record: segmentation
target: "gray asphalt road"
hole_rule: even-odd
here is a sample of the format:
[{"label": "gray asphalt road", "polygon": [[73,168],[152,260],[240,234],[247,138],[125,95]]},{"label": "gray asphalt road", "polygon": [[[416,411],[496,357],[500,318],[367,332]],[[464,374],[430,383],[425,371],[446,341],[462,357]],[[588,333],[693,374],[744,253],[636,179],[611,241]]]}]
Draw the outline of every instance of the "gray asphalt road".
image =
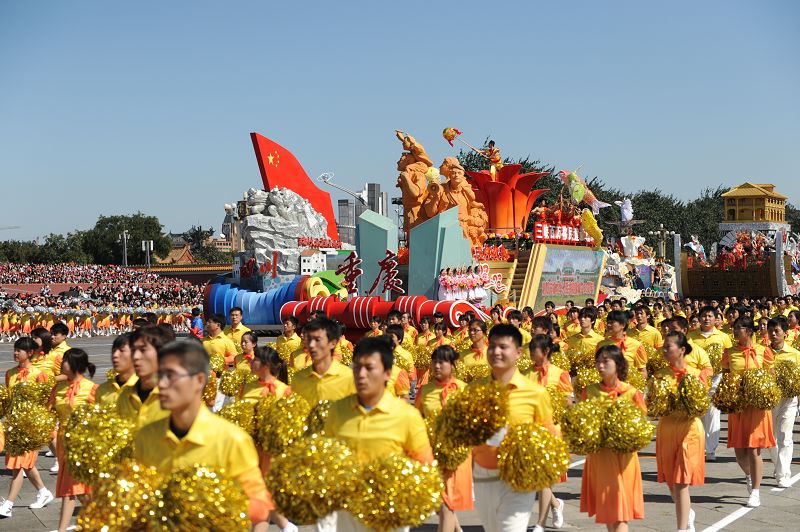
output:
[{"label": "gray asphalt road", "polygon": [[[697,514],[696,527],[698,531],[735,530],[792,530],[800,520],[800,468],[795,460],[793,480],[798,483],[787,489],[780,489],[771,477],[772,465],[765,459],[765,479],[762,488],[762,507],[755,509],[745,508],[747,494],[744,483],[744,478],[735,461],[732,450],[724,449],[726,421],[723,415],[723,436],[716,463],[706,465],[706,485],[691,488],[693,507]],[[631,524],[632,530],[675,531],[674,509],[666,485],[656,483],[655,443],[640,453],[645,499],[645,519]],[[0,530],[39,531],[54,530],[57,525],[60,502],[56,500],[44,509],[32,510],[26,506],[36,498],[32,486],[26,481],[11,519],[0,519]],[[584,457],[574,456],[568,481],[555,487],[555,494],[566,502],[566,519],[565,530],[605,530],[584,514],[579,513],[580,479]],[[110,365],[111,338],[69,340],[71,346],[85,348],[98,368],[96,381],[102,382]],[[41,452],[38,466],[48,487],[54,491],[56,476],[47,472],[55,461]],[[482,531],[475,512],[462,512],[459,517],[465,531]],[[0,343],[0,371],[4,372],[13,365],[12,349],[8,343]],[[10,481],[9,470],[0,470],[0,496],[6,495]],[[434,519],[418,530],[435,530]],[[795,424],[795,436],[799,432]],[[274,525],[269,530],[278,530]]]}]

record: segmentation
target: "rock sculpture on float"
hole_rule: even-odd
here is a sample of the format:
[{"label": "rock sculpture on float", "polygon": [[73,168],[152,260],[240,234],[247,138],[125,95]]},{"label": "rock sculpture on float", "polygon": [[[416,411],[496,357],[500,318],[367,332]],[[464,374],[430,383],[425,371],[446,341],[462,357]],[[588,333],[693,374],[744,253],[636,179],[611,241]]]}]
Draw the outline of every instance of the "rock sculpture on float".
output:
[{"label": "rock sculpture on float", "polygon": [[443,183],[439,182],[435,169],[432,173],[433,163],[423,147],[411,136],[399,130],[395,134],[402,143],[404,150],[396,166],[399,172],[397,187],[401,189],[404,212],[404,232],[410,236],[410,230],[420,224],[453,207],[458,207],[458,218],[465,236],[473,246],[481,245],[486,239],[485,231],[488,223],[484,205],[477,201],[471,186],[466,180],[464,169],[453,156],[445,158],[438,172],[448,180]]},{"label": "rock sculpture on float", "polygon": [[327,220],[311,206],[307,200],[289,189],[276,187],[269,192],[252,188],[247,191],[247,206],[249,214],[246,218],[242,230],[244,238],[245,249],[253,251],[256,262],[260,266],[272,259],[273,251],[278,251],[277,270],[283,274],[295,274],[299,272],[300,249],[298,243],[298,237],[327,238]]}]

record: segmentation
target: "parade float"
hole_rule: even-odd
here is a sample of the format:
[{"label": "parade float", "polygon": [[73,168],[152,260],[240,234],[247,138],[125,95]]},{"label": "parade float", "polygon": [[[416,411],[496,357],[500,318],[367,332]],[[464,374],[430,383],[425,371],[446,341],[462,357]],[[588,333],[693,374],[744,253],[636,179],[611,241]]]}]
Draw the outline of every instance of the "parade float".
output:
[{"label": "parade float", "polygon": [[[493,142],[484,150],[467,145],[488,161],[488,170],[466,171],[455,156],[446,156],[438,167],[419,141],[405,132],[394,132],[404,148],[396,166],[403,210],[402,226],[373,211],[367,210],[357,220],[355,249],[346,249],[339,240],[330,195],[316,185],[290,151],[258,133],[251,134],[264,188],[251,188],[234,208],[226,209],[243,243],[231,274],[218,278],[205,289],[205,312],[227,314],[232,307],[242,307],[245,323],[254,328],[275,328],[289,315],[305,321],[312,312],[321,311],[347,325],[348,335],[357,336],[367,330],[371,316],[385,317],[392,310],[409,311],[416,320],[442,311],[450,327],[458,327],[458,317],[469,310],[485,319],[487,307],[499,302],[507,306],[543,308],[545,300],[561,306],[568,300],[597,299],[608,256],[594,215],[609,205],[600,202],[575,171],[560,171],[563,186],[556,202],[548,205],[539,199],[549,189],[535,189],[536,182],[548,172],[523,172],[520,164],[504,164]],[[461,141],[459,130],[448,128],[442,133],[447,142]],[[400,232],[407,247],[398,248]],[[319,179],[330,186],[330,174]]]},{"label": "parade float", "polygon": [[755,184],[747,182],[722,194],[723,208],[723,220],[719,225],[720,240],[714,243],[709,254],[695,236],[686,244],[680,258],[681,293],[694,297],[718,297],[729,294],[743,294],[752,297],[770,297],[797,294],[800,287],[800,271],[797,266],[800,253],[798,242],[800,235],[791,232],[791,227],[786,221],[786,196],[776,192],[774,184]]}]

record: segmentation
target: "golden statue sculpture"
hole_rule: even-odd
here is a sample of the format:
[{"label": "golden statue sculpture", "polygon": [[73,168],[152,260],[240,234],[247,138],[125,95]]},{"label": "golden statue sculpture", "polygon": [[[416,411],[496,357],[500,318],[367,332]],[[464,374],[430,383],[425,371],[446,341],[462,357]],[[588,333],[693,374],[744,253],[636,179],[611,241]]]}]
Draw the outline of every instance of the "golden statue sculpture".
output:
[{"label": "golden statue sculpture", "polygon": [[466,179],[464,169],[455,157],[446,157],[439,169],[440,175],[445,177],[446,181],[442,183],[437,178],[427,179],[436,171],[428,172],[434,166],[423,146],[412,137],[400,131],[396,131],[397,138],[403,143],[404,151],[397,165],[397,169],[401,172],[396,183],[401,190],[404,209],[404,230],[407,236],[413,227],[453,207],[458,207],[458,218],[466,238],[470,241],[472,246],[479,246],[487,239],[485,231],[488,224],[488,218],[483,204],[477,201],[471,186]]}]

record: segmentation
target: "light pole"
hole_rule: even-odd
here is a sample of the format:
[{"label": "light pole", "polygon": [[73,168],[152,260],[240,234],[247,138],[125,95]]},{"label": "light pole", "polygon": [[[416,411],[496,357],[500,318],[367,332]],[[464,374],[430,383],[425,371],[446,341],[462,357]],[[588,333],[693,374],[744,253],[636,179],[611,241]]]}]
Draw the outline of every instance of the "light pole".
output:
[{"label": "light pole", "polygon": [[127,243],[129,237],[129,233],[127,229],[124,229],[118,236],[118,243],[121,242],[123,243],[123,266],[126,267],[128,266]]},{"label": "light pole", "polygon": [[142,250],[145,251],[146,264],[146,268],[149,270],[151,266],[150,255],[153,250],[153,240],[142,240]]},{"label": "light pole", "polygon": [[662,261],[666,260],[665,253],[666,255],[666,243],[667,237],[675,235],[675,232],[667,230],[664,228],[663,224],[659,224],[659,229],[655,231],[648,231],[648,234],[652,236],[658,236],[659,240],[658,244],[659,246],[659,255]]}]

